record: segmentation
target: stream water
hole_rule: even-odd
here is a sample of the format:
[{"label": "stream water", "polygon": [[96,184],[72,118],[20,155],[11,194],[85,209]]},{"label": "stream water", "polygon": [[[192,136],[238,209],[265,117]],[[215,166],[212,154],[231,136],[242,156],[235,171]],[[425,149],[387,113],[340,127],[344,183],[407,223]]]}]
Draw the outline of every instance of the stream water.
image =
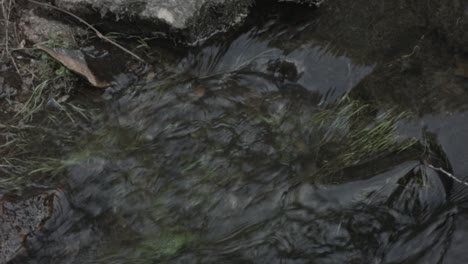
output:
[{"label": "stream water", "polygon": [[[96,127],[63,157],[70,164],[61,179],[59,217],[53,224],[54,228],[32,242],[29,257],[19,259],[18,263],[358,263],[468,263],[468,235],[467,187],[430,167],[441,168],[463,180],[468,173],[468,151],[464,144],[468,140],[467,80],[455,76],[450,61],[451,51],[442,41],[430,35],[418,19],[379,34],[371,31],[379,27],[379,21],[391,21],[392,7],[369,6],[369,11],[350,7],[349,16],[340,18],[337,6],[322,10],[284,4],[267,11],[257,9],[244,27],[189,48],[185,53],[176,55],[158,74],[147,73],[131,86],[106,95],[105,108],[95,119]],[[365,27],[367,18],[376,21],[374,29]]]}]

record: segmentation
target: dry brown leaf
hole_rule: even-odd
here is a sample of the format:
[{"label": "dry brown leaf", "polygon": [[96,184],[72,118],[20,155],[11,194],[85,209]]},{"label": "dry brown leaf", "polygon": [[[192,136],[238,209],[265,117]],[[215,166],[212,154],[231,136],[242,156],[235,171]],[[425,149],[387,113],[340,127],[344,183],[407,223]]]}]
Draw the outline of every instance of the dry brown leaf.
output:
[{"label": "dry brown leaf", "polygon": [[84,55],[81,51],[75,50],[66,49],[50,48],[40,44],[35,46],[42,50],[61,63],[67,68],[72,71],[81,75],[87,79],[91,85],[99,88],[103,88],[107,87],[111,85],[111,83],[107,81],[103,81],[98,79],[88,66]]}]

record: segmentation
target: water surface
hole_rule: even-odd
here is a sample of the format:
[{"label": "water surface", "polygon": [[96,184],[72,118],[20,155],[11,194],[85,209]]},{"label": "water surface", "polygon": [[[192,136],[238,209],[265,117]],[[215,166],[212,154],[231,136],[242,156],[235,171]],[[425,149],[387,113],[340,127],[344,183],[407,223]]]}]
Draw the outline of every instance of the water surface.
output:
[{"label": "water surface", "polygon": [[[437,37],[429,38],[417,56],[408,56],[425,30],[418,21],[405,11],[400,15],[412,22],[403,27],[397,27],[377,36],[362,24],[363,14],[384,15],[380,22],[385,23],[396,7],[392,5],[369,10],[349,6],[349,13],[356,19],[336,22],[343,7],[337,0],[336,5],[320,10],[292,5],[280,5],[267,12],[259,7],[245,27],[193,47],[164,67],[164,74],[143,76],[133,85],[114,93],[107,99],[104,112],[95,118],[96,126],[90,134],[78,139],[78,144],[63,158],[69,162],[62,183],[67,203],[64,223],[37,244],[35,261],[44,263],[137,263],[464,263],[466,244],[466,187],[427,165],[443,169],[463,179],[468,172],[464,145],[467,116],[465,96],[468,81],[453,76],[448,62],[449,50],[436,45]],[[372,48],[362,45],[363,36],[370,36],[367,40]],[[435,52],[443,54],[428,66]],[[400,37],[399,45],[392,44],[396,35]],[[432,87],[431,97],[424,92]]]}]

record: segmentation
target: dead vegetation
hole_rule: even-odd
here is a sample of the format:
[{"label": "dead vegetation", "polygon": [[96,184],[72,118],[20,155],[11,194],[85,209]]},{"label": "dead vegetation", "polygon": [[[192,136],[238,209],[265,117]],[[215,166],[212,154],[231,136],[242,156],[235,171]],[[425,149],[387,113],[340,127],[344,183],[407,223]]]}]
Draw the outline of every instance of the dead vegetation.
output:
[{"label": "dead vegetation", "polygon": [[[142,58],[120,44],[114,39],[102,33],[83,19],[70,12],[48,4],[31,0],[19,2],[15,0],[0,0],[0,40],[0,191],[19,187],[30,181],[30,177],[35,177],[35,182],[40,182],[42,174],[49,174],[59,166],[58,159],[68,146],[73,145],[82,130],[89,127],[90,117],[99,106],[91,100],[88,101],[78,98],[82,93],[76,88],[81,88],[84,83],[73,71],[85,76],[94,86],[105,87],[110,84],[106,81],[94,80],[91,73],[81,71],[83,63],[75,58],[61,56],[56,51],[62,49],[81,54],[78,48],[85,46],[91,42],[104,41],[126,53],[140,62],[145,62]],[[38,30],[38,22],[51,23],[47,19],[37,16],[23,5],[68,17],[79,26],[71,26],[67,24],[57,24],[55,28],[43,27],[49,30]],[[81,33],[61,34],[55,30],[69,27]],[[24,30],[25,25],[34,37],[40,36],[44,38],[40,41],[29,39]],[[24,22],[21,18],[28,18]],[[50,179],[50,175],[45,175]]]},{"label": "dead vegetation", "polygon": [[108,42],[113,45],[117,47],[139,61],[144,63],[146,61],[140,57],[126,48],[109,38],[104,35],[98,30],[90,24],[81,18],[70,12],[65,10],[48,4],[42,3],[32,0],[28,0],[29,2],[49,8],[53,9],[66,14],[74,18],[91,30],[101,39]]},{"label": "dead vegetation", "polygon": [[[77,76],[42,51],[38,50],[21,38],[18,33],[17,22],[19,9],[16,0],[0,0],[0,26],[3,30],[0,34],[0,90],[7,89],[14,89],[12,95],[0,98],[0,191],[20,188],[34,177],[40,183],[42,170],[39,168],[46,168],[51,166],[56,158],[63,153],[64,149],[72,144],[74,138],[79,135],[94,109],[93,104],[85,105],[80,101],[74,99],[76,92],[73,87],[79,86]],[[58,35],[52,35],[43,44],[52,47],[70,48],[77,45],[76,40],[65,39]],[[50,175],[46,175],[50,181]]]},{"label": "dead vegetation", "polygon": [[13,13],[15,12],[16,2],[13,0],[0,0],[1,16],[1,25],[4,30],[0,36],[1,42],[1,54],[0,61],[3,62],[8,61],[12,63],[15,67],[18,72],[19,70],[14,57],[12,55],[12,48],[17,48],[20,44],[16,28],[12,20]]}]

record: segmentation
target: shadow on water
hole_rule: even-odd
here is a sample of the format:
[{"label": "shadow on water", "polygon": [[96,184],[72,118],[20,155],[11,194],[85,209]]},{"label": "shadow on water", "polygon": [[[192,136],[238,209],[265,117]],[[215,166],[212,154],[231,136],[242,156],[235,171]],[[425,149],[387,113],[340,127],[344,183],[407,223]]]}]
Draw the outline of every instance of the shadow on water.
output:
[{"label": "shadow on water", "polygon": [[[57,220],[56,231],[30,243],[41,247],[31,249],[31,256],[42,256],[38,263],[48,263],[52,260],[74,263],[463,263],[466,232],[465,187],[428,165],[461,175],[467,175],[465,140],[466,114],[461,99],[466,97],[466,80],[451,76],[450,51],[424,28],[424,23],[398,4],[385,1],[349,6],[340,0],[319,9],[286,4],[274,6],[266,12],[263,5],[258,7],[244,28],[195,47],[169,65],[164,79],[150,74],[134,85],[113,95],[96,131],[81,141],[65,159],[68,165],[63,183],[66,203],[59,203],[64,209],[65,224]],[[429,86],[438,97],[436,102],[424,93]],[[445,89],[447,85],[458,92],[453,101]],[[75,241],[72,247],[60,247],[64,241]],[[415,46],[419,47],[417,53],[411,54]],[[388,21],[399,21],[396,26]],[[370,27],[369,19],[376,22]]]}]

